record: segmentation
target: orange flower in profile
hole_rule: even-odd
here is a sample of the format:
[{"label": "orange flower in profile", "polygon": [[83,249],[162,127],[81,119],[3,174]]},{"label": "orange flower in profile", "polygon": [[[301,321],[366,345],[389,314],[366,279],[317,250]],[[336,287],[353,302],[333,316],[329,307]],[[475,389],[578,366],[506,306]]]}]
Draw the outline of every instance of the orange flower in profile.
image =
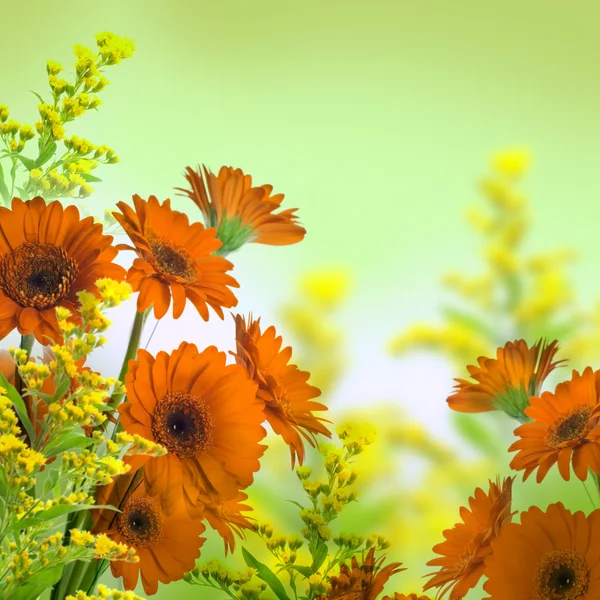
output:
[{"label": "orange flower in profile", "polygon": [[90,217],[81,220],[78,209],[73,206],[63,207],[58,200],[47,205],[40,196],[25,202],[17,198],[13,199],[11,209],[0,207],[0,340],[16,328],[21,335],[34,334],[37,341],[44,345],[62,341],[62,334],[59,328],[55,309],[59,306],[66,307],[76,314],[78,306],[78,292],[85,290],[96,294],[95,280],[106,277],[121,281],[125,274],[124,268],[112,262],[118,253],[117,249],[111,245],[113,238],[102,234],[103,227]]},{"label": "orange flower in profile", "polygon": [[484,571],[484,561],[491,551],[491,542],[497,536],[503,525],[511,519],[511,500],[513,477],[503,481],[491,482],[487,494],[480,488],[476,489],[473,497],[469,498],[469,508],[464,507],[459,511],[463,522],[442,533],[447,540],[433,547],[433,551],[441,556],[428,562],[428,566],[441,567],[438,571],[429,575],[430,579],[423,589],[439,588],[438,597],[442,597],[450,590],[450,600],[461,600],[469,590],[476,586]]},{"label": "orange flower in profile", "polygon": [[588,366],[581,375],[574,370],[571,380],[558,384],[554,393],[545,392],[539,397],[532,397],[530,407],[525,410],[525,414],[533,420],[518,427],[514,432],[520,439],[513,443],[508,451],[518,451],[511,462],[511,468],[524,471],[524,481],[537,468],[537,481],[541,482],[554,464],[558,463],[559,472],[565,480],[569,481],[571,461],[576,475],[580,480],[585,481],[589,468],[600,475],[600,371],[594,371]]},{"label": "orange flower in profile", "polygon": [[217,176],[203,166],[204,176],[199,166],[196,172],[187,166],[185,176],[192,189],[177,188],[191,198],[202,212],[207,226],[218,229],[217,237],[223,242],[225,251],[233,251],[247,242],[252,242],[273,245],[287,245],[296,243],[302,240],[307,231],[297,223],[296,209],[289,209],[277,212],[284,198],[283,194],[272,195],[273,187],[269,185],[253,187],[251,175],[244,175],[242,170],[229,167],[222,167]]},{"label": "orange flower in profile", "polygon": [[552,362],[558,348],[558,342],[554,341],[549,344],[539,341],[530,349],[523,339],[513,342],[508,342],[504,347],[497,350],[497,358],[479,357],[477,366],[470,365],[467,368],[471,377],[475,382],[457,379],[456,391],[447,400],[449,407],[459,412],[476,413],[500,409],[512,417],[521,419],[525,408],[529,405],[529,397],[538,395],[544,381],[552,370],[556,368],[562,361]]},{"label": "orange flower in profile", "polygon": [[595,600],[600,598],[600,545],[596,542],[600,537],[600,510],[596,510],[586,517],[582,511],[573,513],[565,508],[560,502],[549,506],[546,513],[534,506],[522,514],[520,524],[512,523],[506,525],[499,536],[492,543],[492,551],[486,559],[485,573],[488,579],[483,588],[493,600]]},{"label": "orange flower in profile", "polygon": [[131,361],[126,379],[128,401],[118,406],[123,426],[127,432],[140,435],[165,446],[169,454],[159,457],[133,457],[128,459],[134,470],[145,464],[145,482],[148,493],[153,496],[161,495],[163,506],[169,513],[182,497],[191,516],[197,512],[198,497],[203,493],[216,493],[228,499],[238,498],[238,492],[252,483],[254,474],[260,467],[259,460],[266,447],[259,443],[267,433],[261,424],[264,420],[263,403],[256,395],[256,385],[239,365],[226,365],[226,355],[212,346],[200,352],[195,345],[184,342],[173,353],[160,352],[154,357],[144,350],[138,351],[138,362]]},{"label": "orange flower in profile", "polygon": [[234,267],[231,262],[212,253],[221,247],[221,242],[216,238],[214,229],[205,229],[201,223],[190,224],[186,215],[171,209],[170,200],[165,200],[161,205],[154,195],[146,201],[135,194],[133,199],[135,210],[123,202],[116,204],[122,213],[113,213],[135,246],[120,245],[120,249],[134,250],[138,254],[127,274],[127,280],[135,291],[139,291],[137,307],[139,313],[154,305],[155,318],[160,319],[167,313],[172,297],[174,318],[180,317],[188,300],[194,305],[203,319],[209,320],[208,305],[223,319],[223,309],[237,305],[237,299],[229,288],[239,286],[235,279],[226,272]]},{"label": "orange flower in profile", "polygon": [[347,564],[341,564],[339,575],[330,577],[331,590],[326,594],[317,595],[315,600],[376,600],[390,577],[403,570],[401,563],[389,563],[383,568],[384,556],[376,560],[374,555],[375,549],[371,548],[365,558],[363,551],[362,564],[359,564],[356,556],[352,556],[350,568]]},{"label": "orange flower in profile", "polygon": [[281,435],[290,449],[293,468],[297,456],[299,464],[303,463],[305,452],[302,436],[314,447],[316,433],[331,437],[331,433],[323,424],[324,419],[314,416],[312,412],[328,410],[325,405],[312,401],[321,394],[319,389],[308,384],[309,373],[298,369],[295,364],[288,364],[293,350],[289,346],[281,350],[282,338],[276,335],[276,331],[273,325],[261,334],[260,319],[254,320],[250,317],[248,323],[240,314],[234,317],[236,324],[236,361],[246,369],[258,386],[258,395],[265,403],[265,415],[276,434]]},{"label": "orange flower in profile", "polygon": [[209,525],[223,538],[225,554],[235,551],[235,534],[244,539],[244,529],[253,529],[254,527],[250,520],[241,513],[245,511],[252,511],[251,507],[243,503],[249,497],[241,491],[235,498],[230,499],[224,498],[213,492],[202,492],[198,495],[196,508],[199,516],[206,519]]},{"label": "orange flower in profile", "polygon": [[136,563],[120,561],[111,562],[111,570],[114,577],[123,577],[125,590],[134,590],[140,575],[145,592],[150,595],[157,593],[159,581],[165,584],[182,579],[184,574],[194,568],[196,559],[200,556],[200,549],[206,539],[201,536],[206,528],[200,519],[190,519],[182,503],[169,516],[164,512],[159,501],[147,494],[142,477],[128,474],[117,478],[112,484],[97,489],[97,504],[109,504],[118,508],[122,512],[117,512],[106,509],[99,511],[92,533],[105,533],[116,542],[124,543],[135,549],[140,561]]}]

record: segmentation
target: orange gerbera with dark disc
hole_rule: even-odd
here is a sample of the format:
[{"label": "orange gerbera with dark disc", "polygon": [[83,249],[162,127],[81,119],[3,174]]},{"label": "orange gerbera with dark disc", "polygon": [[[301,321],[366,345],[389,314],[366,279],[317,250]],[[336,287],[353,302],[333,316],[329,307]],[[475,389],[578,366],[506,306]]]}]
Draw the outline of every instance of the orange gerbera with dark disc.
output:
[{"label": "orange gerbera with dark disc", "polygon": [[511,519],[512,477],[502,482],[491,482],[487,495],[481,488],[476,489],[473,497],[469,498],[469,508],[464,507],[459,511],[463,522],[442,533],[447,540],[433,547],[433,551],[441,556],[428,562],[428,566],[440,567],[438,571],[429,575],[430,579],[423,589],[439,588],[437,597],[442,598],[450,591],[450,600],[461,600],[469,590],[476,586],[484,572],[484,561],[491,551],[491,542],[497,536],[501,529]]},{"label": "orange gerbera with dark disc", "polygon": [[492,543],[492,552],[486,559],[486,575],[488,579],[483,588],[489,595],[489,600],[597,600],[600,595],[600,510],[596,510],[586,517],[582,511],[573,513],[565,508],[560,502],[549,506],[545,513],[536,506],[521,514],[521,523],[506,524],[499,536]]},{"label": "orange gerbera with dark disc", "polygon": [[197,498],[197,513],[198,517],[206,519],[209,525],[220,535],[224,542],[225,554],[235,551],[235,534],[244,539],[244,529],[253,529],[253,525],[250,519],[243,515],[242,512],[251,511],[251,507],[243,503],[248,497],[245,493],[241,492],[233,499],[222,498],[219,494],[202,491]]},{"label": "orange gerbera with dark disc", "polygon": [[263,403],[256,395],[256,385],[239,365],[226,365],[226,355],[212,346],[200,352],[195,345],[184,342],[173,353],[159,352],[156,357],[143,350],[138,351],[138,362],[131,361],[126,379],[128,402],[121,404],[119,410],[125,430],[162,444],[168,449],[168,454],[161,457],[135,457],[130,459],[134,469],[145,463],[145,480],[148,493],[153,496],[161,495],[164,508],[169,512],[183,498],[190,514],[194,515],[200,493],[215,492],[226,498],[236,498],[239,491],[252,483],[254,474],[260,467],[259,460],[266,447],[259,443],[267,433],[261,424],[264,420]]},{"label": "orange gerbera with dark disc", "polygon": [[600,475],[600,371],[594,371],[588,366],[581,375],[574,370],[571,380],[558,384],[554,393],[544,392],[539,398],[535,397],[531,399],[531,406],[525,410],[525,414],[533,421],[519,426],[514,432],[520,439],[513,443],[509,450],[518,451],[511,463],[512,469],[524,471],[523,479],[527,479],[535,469],[539,469],[536,478],[538,482],[542,481],[551,467],[557,464],[560,473],[565,480],[569,480],[571,463],[576,476],[584,482],[590,469]]},{"label": "orange gerbera with dark disc", "polygon": [[562,361],[552,362],[558,349],[558,342],[554,341],[548,344],[539,340],[531,349],[523,339],[513,342],[509,342],[502,348],[497,349],[497,358],[479,357],[477,366],[467,366],[472,381],[457,379],[456,392],[447,399],[450,408],[459,412],[476,413],[494,410],[501,410],[513,417],[522,419],[524,410],[529,404],[530,397],[538,395],[544,381],[552,370],[556,368]]},{"label": "orange gerbera with dark disc", "polygon": [[261,333],[260,319],[253,320],[251,316],[247,322],[240,314],[235,317],[236,327],[236,361],[245,367],[258,386],[258,395],[265,403],[265,416],[275,432],[281,436],[290,448],[293,468],[297,456],[299,464],[303,463],[305,452],[302,436],[314,447],[316,433],[330,437],[331,433],[323,424],[324,419],[314,416],[314,412],[327,410],[326,406],[311,400],[321,395],[320,389],[308,384],[310,374],[289,363],[293,350],[289,347],[282,349],[282,337],[277,335],[273,325]]},{"label": "orange gerbera with dark disc", "polygon": [[191,198],[202,212],[207,226],[217,228],[219,237],[227,251],[233,251],[247,242],[252,242],[273,245],[289,245],[301,241],[307,231],[297,223],[296,209],[289,209],[278,212],[284,197],[283,193],[274,195],[272,185],[253,186],[251,175],[244,174],[242,170],[223,166],[217,176],[205,167],[195,170],[187,166],[185,176],[192,189],[179,189]]},{"label": "orange gerbera with dark disc", "polygon": [[221,245],[214,229],[205,229],[201,223],[190,224],[186,215],[172,209],[168,199],[161,204],[153,195],[147,201],[135,195],[133,199],[135,210],[123,202],[116,204],[122,213],[113,213],[135,246],[120,245],[120,249],[134,250],[138,254],[127,274],[127,280],[135,291],[139,291],[137,307],[139,313],[154,305],[155,318],[162,318],[167,312],[173,299],[173,318],[180,317],[188,300],[194,305],[204,320],[209,318],[208,305],[223,319],[223,309],[237,305],[237,300],[230,288],[239,286],[235,279],[226,272],[234,267],[228,260],[213,254]]},{"label": "orange gerbera with dark disc", "polygon": [[385,557],[375,558],[375,549],[371,548],[366,556],[363,551],[362,564],[360,564],[356,556],[352,556],[350,566],[342,564],[338,575],[334,575],[330,579],[331,588],[327,593],[316,596],[316,600],[377,600],[389,578],[399,572],[404,570],[401,563],[390,563],[384,566]]},{"label": "orange gerbera with dark disc", "polygon": [[63,207],[58,200],[47,205],[40,196],[25,202],[17,198],[13,199],[11,209],[0,207],[0,340],[16,328],[21,335],[34,334],[39,343],[46,345],[62,341],[62,334],[59,328],[55,309],[59,306],[67,307],[76,315],[78,304],[78,292],[85,290],[96,294],[95,280],[106,277],[122,281],[125,274],[124,268],[112,262],[119,251],[111,245],[114,238],[102,234],[103,228],[90,217],[81,220],[78,209],[73,206]]},{"label": "orange gerbera with dark disc", "polygon": [[136,563],[118,561],[110,563],[113,576],[122,577],[125,589],[134,590],[140,576],[145,592],[150,595],[157,592],[158,582],[167,583],[182,579],[184,574],[194,568],[196,559],[200,557],[200,549],[206,539],[200,536],[206,528],[200,519],[190,519],[182,503],[169,516],[164,512],[158,499],[147,495],[143,478],[133,475],[120,476],[109,486],[98,488],[97,497],[98,504],[109,504],[119,508],[120,512],[106,510],[98,511],[101,515],[93,529],[93,533],[105,533],[116,542],[122,542],[135,549],[140,561]]}]

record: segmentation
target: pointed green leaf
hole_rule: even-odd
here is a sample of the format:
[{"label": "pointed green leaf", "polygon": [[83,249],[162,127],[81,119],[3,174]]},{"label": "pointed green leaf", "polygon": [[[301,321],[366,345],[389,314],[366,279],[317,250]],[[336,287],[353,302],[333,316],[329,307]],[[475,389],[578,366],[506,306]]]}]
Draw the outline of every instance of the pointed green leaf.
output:
[{"label": "pointed green leaf", "polygon": [[258,575],[271,589],[280,600],[290,600],[281,582],[268,566],[258,560],[242,546],[242,551],[243,557],[248,567],[254,568],[258,571]]},{"label": "pointed green leaf", "polygon": [[17,391],[6,379],[3,374],[0,373],[0,386],[6,390],[8,397],[12,402],[16,412],[29,437],[32,442],[35,438],[34,428],[29,418],[25,404],[22,398]]}]

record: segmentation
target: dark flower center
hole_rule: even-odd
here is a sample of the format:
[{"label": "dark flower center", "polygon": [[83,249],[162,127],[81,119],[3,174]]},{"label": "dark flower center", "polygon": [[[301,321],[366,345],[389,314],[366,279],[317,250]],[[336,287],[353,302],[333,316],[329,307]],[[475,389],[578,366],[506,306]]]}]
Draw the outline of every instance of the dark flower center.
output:
[{"label": "dark flower center", "polygon": [[138,548],[143,547],[147,547],[157,542],[161,539],[163,531],[162,524],[162,516],[159,508],[149,497],[133,497],[128,500],[117,518],[117,529],[129,544]]},{"label": "dark flower center", "polygon": [[556,448],[560,447],[564,442],[577,442],[584,438],[588,432],[590,427],[590,419],[592,412],[592,407],[585,405],[577,405],[568,413],[558,418],[556,422],[551,426],[548,432],[548,441],[550,445]]},{"label": "dark flower center", "polygon": [[152,431],[156,440],[163,445],[172,453],[180,458],[188,458],[196,456],[205,450],[213,442],[214,423],[207,406],[202,399],[182,392],[168,393],[157,403],[152,418]]},{"label": "dark flower center", "polygon": [[557,550],[545,556],[538,566],[534,581],[535,600],[574,600],[581,597],[586,593],[589,583],[589,574],[585,558],[573,550]]},{"label": "dark flower center", "polygon": [[22,307],[31,307],[41,310],[49,309],[58,305],[68,294],[72,284],[78,274],[78,267],[76,261],[68,255],[62,247],[51,244],[33,243],[24,243],[0,259],[0,287],[8,297]]},{"label": "dark flower center", "polygon": [[153,254],[155,267],[159,273],[183,279],[187,282],[194,281],[196,272],[194,266],[194,262],[186,250],[175,246],[162,239],[159,238],[148,241]]}]

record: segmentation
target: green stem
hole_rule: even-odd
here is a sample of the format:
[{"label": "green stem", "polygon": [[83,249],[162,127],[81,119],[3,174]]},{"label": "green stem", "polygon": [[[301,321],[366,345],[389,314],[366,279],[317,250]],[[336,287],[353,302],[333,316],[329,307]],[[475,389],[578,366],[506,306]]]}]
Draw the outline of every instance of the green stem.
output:
[{"label": "green stem", "polygon": [[[144,325],[151,308],[143,312],[137,312],[133,323],[129,341],[118,379],[124,386],[126,376],[128,372],[129,361],[136,357],[139,346]],[[124,396],[124,392],[116,392],[111,396],[110,405],[113,409],[117,408]]]},{"label": "green stem", "polygon": [[600,474],[593,473],[593,478],[596,485],[597,490],[599,495],[600,495]]},{"label": "green stem", "polygon": [[20,348],[26,350],[29,358],[31,353],[35,338],[33,333],[31,333],[26,335],[22,335],[21,338]]}]

